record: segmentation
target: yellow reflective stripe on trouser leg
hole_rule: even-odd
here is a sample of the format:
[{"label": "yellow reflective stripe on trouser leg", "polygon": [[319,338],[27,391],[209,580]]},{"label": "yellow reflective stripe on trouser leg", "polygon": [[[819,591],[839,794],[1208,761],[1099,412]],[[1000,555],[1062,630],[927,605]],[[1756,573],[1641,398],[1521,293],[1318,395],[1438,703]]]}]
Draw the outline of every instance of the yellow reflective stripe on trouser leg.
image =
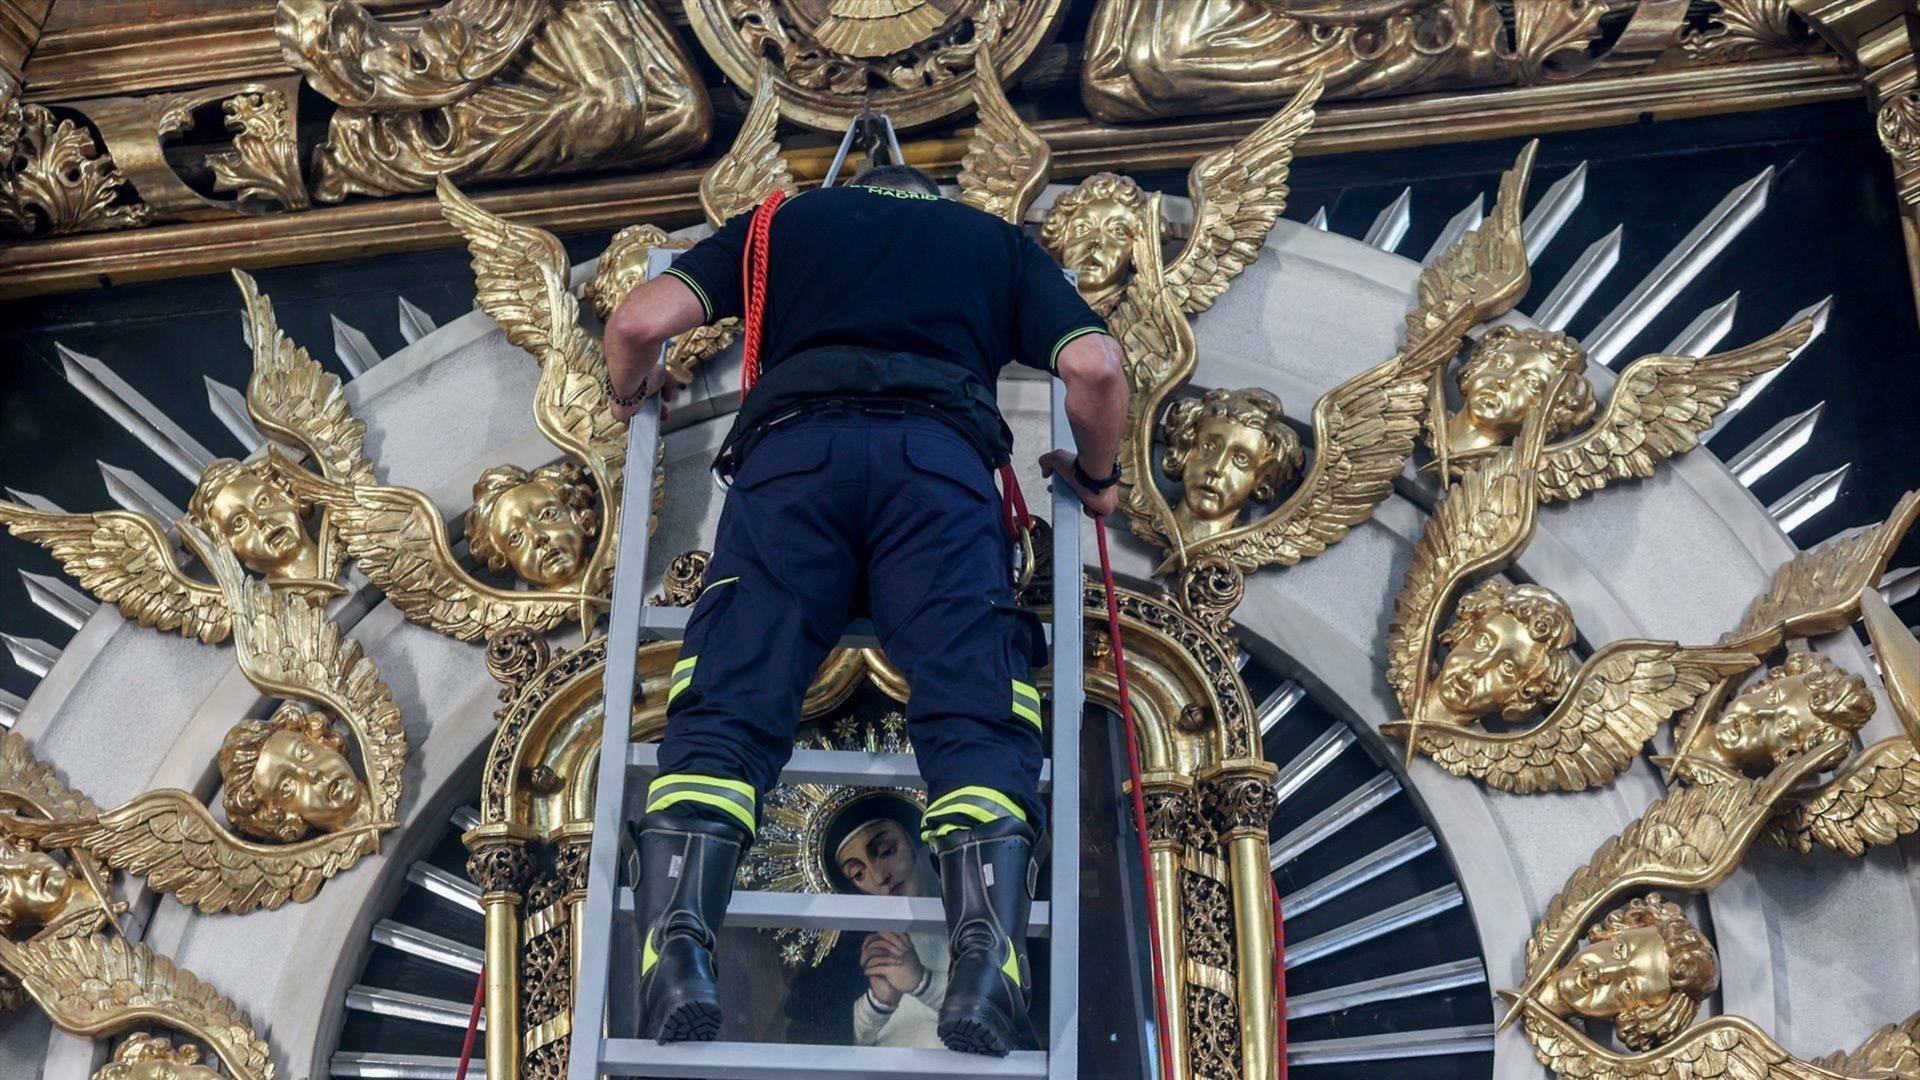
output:
[{"label": "yellow reflective stripe on trouser leg", "polygon": [[667,698],[669,705],[675,697],[689,686],[693,678],[699,656],[695,655],[680,659],[674,666],[671,676],[671,683]]},{"label": "yellow reflective stripe on trouser leg", "polygon": [[1038,728],[1044,728],[1040,711],[1041,699],[1037,689],[1031,685],[1015,678],[1012,682],[1012,697],[1011,710],[1015,715],[1027,720]]},{"label": "yellow reflective stripe on trouser leg", "polygon": [[755,814],[756,794],[751,784],[729,778],[698,774],[663,774],[655,779],[649,787],[646,812],[651,813],[684,802],[692,802],[721,809],[742,823],[752,835],[756,828]]},{"label": "yellow reflective stripe on trouser leg", "polygon": [[1027,822],[1028,816],[1015,799],[997,790],[981,786],[967,786],[946,793],[932,803],[923,816],[922,838],[929,839],[980,823],[988,823],[1009,817]]}]

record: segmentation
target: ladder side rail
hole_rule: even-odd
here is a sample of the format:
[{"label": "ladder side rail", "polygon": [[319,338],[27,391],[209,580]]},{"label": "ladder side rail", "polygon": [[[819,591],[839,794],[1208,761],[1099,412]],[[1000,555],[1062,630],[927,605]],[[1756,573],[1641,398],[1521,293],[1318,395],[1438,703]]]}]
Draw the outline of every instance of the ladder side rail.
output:
[{"label": "ladder side rail", "polygon": [[[1052,866],[1050,882],[1050,1004],[1048,1080],[1077,1080],[1080,864],[1081,854],[1079,747],[1084,700],[1084,669],[1081,541],[1085,519],[1082,505],[1062,480],[1052,483],[1053,538],[1052,681]],[[1051,421],[1053,447],[1073,451],[1076,446],[1066,411],[1064,381],[1052,380]]]},{"label": "ladder side rail", "polygon": [[[657,396],[648,398],[630,421],[620,518],[622,526],[611,599],[603,689],[603,721],[581,941],[575,943],[577,962],[568,1080],[595,1080],[600,1075],[605,1023],[608,1006],[612,944],[619,873],[619,839],[625,811],[630,714],[645,595],[654,462],[659,450],[660,420]],[[665,270],[674,253],[656,249],[648,253],[648,279]]]}]

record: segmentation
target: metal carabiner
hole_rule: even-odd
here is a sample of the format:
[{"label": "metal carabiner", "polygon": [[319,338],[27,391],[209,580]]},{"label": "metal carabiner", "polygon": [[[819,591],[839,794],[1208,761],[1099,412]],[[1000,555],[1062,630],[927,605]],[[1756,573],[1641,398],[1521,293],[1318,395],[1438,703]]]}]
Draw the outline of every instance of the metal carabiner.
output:
[{"label": "metal carabiner", "polygon": [[862,109],[850,122],[821,186],[825,188],[832,187],[840,172],[857,136],[863,137],[863,147],[871,164],[883,136],[894,164],[904,164],[904,159],[889,115],[872,111],[870,100],[863,100]]}]

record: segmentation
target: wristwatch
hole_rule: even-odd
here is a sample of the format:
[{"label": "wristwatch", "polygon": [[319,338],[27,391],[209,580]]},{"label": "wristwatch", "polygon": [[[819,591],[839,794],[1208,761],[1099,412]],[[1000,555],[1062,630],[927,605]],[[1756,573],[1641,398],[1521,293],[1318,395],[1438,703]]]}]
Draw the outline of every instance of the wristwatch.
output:
[{"label": "wristwatch", "polygon": [[1120,466],[1117,458],[1105,479],[1095,479],[1086,472],[1076,456],[1073,466],[1073,477],[1077,484],[1089,492],[1097,494],[1115,485],[1120,478]]}]

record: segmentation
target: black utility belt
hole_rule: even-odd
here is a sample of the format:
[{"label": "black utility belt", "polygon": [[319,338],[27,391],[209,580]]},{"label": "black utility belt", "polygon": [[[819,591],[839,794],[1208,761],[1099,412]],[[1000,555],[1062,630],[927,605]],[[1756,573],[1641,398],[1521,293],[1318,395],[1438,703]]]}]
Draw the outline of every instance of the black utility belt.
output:
[{"label": "black utility belt", "polygon": [[738,471],[751,451],[762,439],[781,426],[808,417],[837,411],[889,417],[922,416],[936,420],[959,436],[980,455],[990,469],[997,467],[975,442],[974,438],[940,409],[926,402],[910,399],[860,396],[837,396],[812,399],[798,402],[756,423],[734,446],[724,450],[715,461],[712,469],[728,480]]}]

